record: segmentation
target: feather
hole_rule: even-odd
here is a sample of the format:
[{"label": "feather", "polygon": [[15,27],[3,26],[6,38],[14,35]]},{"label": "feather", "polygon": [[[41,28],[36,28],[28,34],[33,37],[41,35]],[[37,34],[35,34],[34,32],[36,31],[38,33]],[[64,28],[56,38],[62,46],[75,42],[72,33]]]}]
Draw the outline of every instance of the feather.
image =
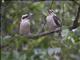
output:
[{"label": "feather", "polygon": [[60,27],[61,25],[60,20],[57,16],[53,16],[54,21],[56,24],[56,25]]}]

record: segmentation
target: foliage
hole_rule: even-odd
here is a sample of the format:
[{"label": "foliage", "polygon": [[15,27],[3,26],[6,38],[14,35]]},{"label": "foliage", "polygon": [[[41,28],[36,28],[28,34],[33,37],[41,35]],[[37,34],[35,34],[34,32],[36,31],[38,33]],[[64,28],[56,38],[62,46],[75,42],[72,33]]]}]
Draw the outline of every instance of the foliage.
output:
[{"label": "foliage", "polygon": [[[48,51],[48,48],[54,48],[53,50],[56,48],[60,48],[61,49],[60,54],[59,56],[61,60],[79,60],[80,58],[80,27],[77,28],[75,32],[70,31],[69,32],[68,27],[71,26],[76,15],[77,11],[77,9],[78,5],[77,5],[71,1],[54,1],[52,5],[52,10],[53,8],[56,12],[56,13],[61,20],[62,22],[62,33],[63,37],[62,39],[56,36],[54,36],[54,34],[44,36],[37,38],[32,39],[28,38],[27,38],[24,36],[19,35],[18,33],[19,27],[19,23],[22,15],[28,13],[28,12],[32,12],[34,15],[32,19],[33,19],[31,23],[32,23],[31,28],[32,26],[32,33],[34,33],[34,34],[38,31],[40,26],[41,26],[41,23],[43,19],[43,14],[47,15],[47,9],[50,7],[51,1],[41,1],[37,2],[33,0],[34,1],[24,1],[20,0],[16,1],[4,1],[1,6],[1,19],[2,17],[1,22],[1,27],[2,29],[0,37],[1,38],[0,42],[1,42],[0,44],[2,49],[0,49],[1,51],[1,60],[57,60],[58,56],[57,58],[55,58],[57,49],[56,51],[54,51],[56,53],[50,56],[47,51]],[[39,55],[36,51],[35,53],[35,49],[39,49],[41,51]]]}]

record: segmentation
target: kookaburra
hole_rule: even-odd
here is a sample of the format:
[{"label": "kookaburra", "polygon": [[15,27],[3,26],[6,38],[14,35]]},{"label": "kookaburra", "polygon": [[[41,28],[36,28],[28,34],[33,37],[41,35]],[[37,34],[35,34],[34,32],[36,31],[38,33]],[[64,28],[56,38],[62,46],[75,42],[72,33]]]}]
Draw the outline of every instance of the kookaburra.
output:
[{"label": "kookaburra", "polygon": [[24,14],[26,15],[22,15],[20,24],[20,28],[19,33],[23,35],[31,35],[30,26],[30,20],[32,19],[30,19],[32,15],[33,14]]},{"label": "kookaburra", "polygon": [[46,18],[47,26],[49,31],[52,31],[61,30],[61,24],[60,20],[56,14],[55,14],[54,10],[48,10],[48,16]]}]

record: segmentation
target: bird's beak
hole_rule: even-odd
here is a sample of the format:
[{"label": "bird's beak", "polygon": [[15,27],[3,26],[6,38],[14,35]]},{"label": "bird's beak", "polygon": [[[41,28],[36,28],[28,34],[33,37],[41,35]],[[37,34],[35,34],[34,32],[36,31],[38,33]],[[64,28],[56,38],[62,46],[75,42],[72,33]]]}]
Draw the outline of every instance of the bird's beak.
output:
[{"label": "bird's beak", "polygon": [[33,13],[29,13],[30,16],[33,16]]}]

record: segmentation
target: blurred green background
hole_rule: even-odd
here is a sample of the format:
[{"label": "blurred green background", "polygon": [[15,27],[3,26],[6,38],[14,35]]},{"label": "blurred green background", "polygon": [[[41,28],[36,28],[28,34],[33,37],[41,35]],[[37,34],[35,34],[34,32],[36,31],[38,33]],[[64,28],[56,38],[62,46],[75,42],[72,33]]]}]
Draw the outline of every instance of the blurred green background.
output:
[{"label": "blurred green background", "polygon": [[[31,23],[31,30],[33,34],[34,32],[34,34],[38,32],[40,28],[42,20],[44,20],[44,16],[43,14],[47,15],[47,10],[51,5],[52,1],[50,0],[49,1],[47,0],[42,1],[36,0],[32,0],[28,1],[24,0],[19,0],[11,1],[13,0],[5,1],[7,0],[2,0],[0,11],[1,11],[0,14],[0,19],[1,17],[0,24],[1,24],[0,31],[1,31],[0,34],[0,40],[1,44],[0,42],[1,49],[0,47],[1,55],[1,60],[80,60],[80,27],[77,28],[75,32],[69,31],[69,29],[68,29],[72,24],[76,16],[78,5],[72,1],[53,1],[52,8],[53,9],[56,11],[57,16],[61,19],[62,23],[62,33],[63,37],[62,39],[55,36],[52,35],[54,34],[43,36],[38,38],[34,38],[32,39],[19,35],[19,25],[21,18],[21,16],[29,12],[33,13],[34,14],[32,19],[33,19]],[[76,2],[80,3],[80,1],[79,0]],[[79,17],[79,21],[80,23],[80,19]]]}]

